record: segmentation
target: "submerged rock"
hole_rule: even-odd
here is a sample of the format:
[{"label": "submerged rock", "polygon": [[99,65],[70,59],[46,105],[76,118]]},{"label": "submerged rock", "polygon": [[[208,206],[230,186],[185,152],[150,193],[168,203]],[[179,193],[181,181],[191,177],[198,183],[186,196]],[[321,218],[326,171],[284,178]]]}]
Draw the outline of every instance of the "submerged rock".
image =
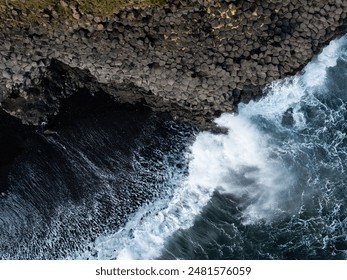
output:
[{"label": "submerged rock", "polygon": [[292,127],[295,123],[295,121],[293,115],[293,109],[291,108],[289,108],[283,113],[282,120],[281,124],[284,126],[288,127]]}]

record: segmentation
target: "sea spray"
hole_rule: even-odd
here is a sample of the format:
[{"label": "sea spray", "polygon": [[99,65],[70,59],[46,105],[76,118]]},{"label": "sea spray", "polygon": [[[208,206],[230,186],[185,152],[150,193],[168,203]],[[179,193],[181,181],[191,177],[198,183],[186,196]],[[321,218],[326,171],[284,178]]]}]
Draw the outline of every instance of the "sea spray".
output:
[{"label": "sea spray", "polygon": [[[160,118],[149,120],[141,116],[129,125],[134,113],[128,118],[123,111],[114,118],[107,116],[101,121],[98,117],[79,121],[77,125],[49,139],[45,136],[20,158],[18,169],[10,172],[10,191],[0,202],[1,258],[142,259],[164,258],[209,259],[260,258],[346,258],[347,246],[347,223],[346,132],[346,86],[347,69],[345,45],[347,41],[343,38],[334,41],[298,75],[274,82],[266,88],[267,94],[262,100],[240,105],[238,115],[224,114],[215,122],[220,126],[228,128],[227,134],[198,133],[188,152],[186,147],[192,142],[192,130],[170,122],[161,123]],[[119,118],[123,121],[109,122]]]},{"label": "sea spray", "polygon": [[[213,150],[225,146],[224,140],[229,141],[252,129],[258,154],[262,155],[266,161],[261,165],[277,167],[271,177],[275,184],[257,184],[259,192],[253,200],[246,196],[238,196],[240,192],[231,188],[227,191],[217,188],[218,192],[214,192],[211,199],[196,219],[193,227],[178,232],[168,239],[160,258],[199,259],[339,259],[345,259],[347,255],[347,188],[347,178],[345,172],[347,163],[346,140],[347,126],[346,89],[347,83],[346,38],[344,37],[333,42],[297,76],[272,83],[267,89],[267,96],[258,102],[240,105],[239,116],[225,115],[216,121],[222,126],[228,127],[232,123],[234,128],[239,123],[243,123],[240,130],[229,129],[228,136],[209,149]],[[245,180],[243,173],[234,171],[228,183],[239,177]],[[262,178],[251,173],[253,182],[261,182]],[[226,157],[223,153],[218,155],[217,159]],[[233,148],[242,151],[243,147],[238,146]],[[233,166],[227,159],[225,165]],[[215,135],[209,134],[211,138],[217,139]],[[208,237],[201,236],[204,231]],[[217,182],[219,178],[209,182]],[[256,155],[253,162],[257,162]],[[224,165],[218,164],[226,170]],[[246,140],[245,146],[249,146]]]},{"label": "sea spray", "polygon": [[[345,55],[344,46],[347,38],[341,38],[333,42],[298,75],[280,81],[276,81],[267,87],[267,96],[260,101],[241,104],[238,115],[224,114],[215,122],[220,126],[228,128],[228,133],[217,135],[205,132],[199,134],[191,148],[188,177],[177,186],[172,197],[160,200],[144,207],[131,218],[123,229],[111,235],[101,237],[95,241],[97,251],[110,253],[99,256],[103,258],[134,259],[149,259],[158,257],[168,241],[174,242],[172,238],[178,230],[188,232],[197,217],[199,217],[215,192],[229,196],[234,200],[241,212],[240,218],[243,224],[251,226],[265,223],[269,226],[276,221],[280,223],[281,219],[293,219],[293,225],[297,215],[305,215],[315,201],[315,194],[321,190],[316,185],[319,179],[316,174],[323,171],[317,161],[317,150],[325,147],[315,146],[316,131],[310,128],[312,121],[305,110],[309,106],[319,106],[321,102],[316,98],[317,91],[326,92],[327,71],[337,64],[338,59]],[[339,155],[332,156],[337,171],[344,167]],[[283,118],[286,111],[292,119],[290,125],[283,125]],[[321,178],[323,184],[329,184],[327,179]],[[199,244],[199,240],[192,240],[193,243]],[[225,244],[219,246],[230,246]]]}]

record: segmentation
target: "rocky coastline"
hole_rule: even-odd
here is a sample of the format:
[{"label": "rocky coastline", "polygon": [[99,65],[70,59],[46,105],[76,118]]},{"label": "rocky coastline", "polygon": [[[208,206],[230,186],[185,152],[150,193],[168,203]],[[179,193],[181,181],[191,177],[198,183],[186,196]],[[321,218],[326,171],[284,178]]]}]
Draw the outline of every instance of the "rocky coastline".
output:
[{"label": "rocky coastline", "polygon": [[[60,1],[58,5],[65,5],[72,19],[60,18],[55,6],[36,12],[43,21],[38,24],[13,24],[1,23],[0,42],[0,109],[19,119],[26,124],[39,125],[50,116],[58,113],[61,100],[81,90],[85,90],[94,95],[101,92],[109,94],[119,103],[142,103],[158,111],[168,111],[175,117],[191,121],[202,128],[209,127],[212,120],[221,113],[235,111],[239,102],[259,98],[268,83],[300,71],[319,50],[331,40],[347,32],[347,0],[264,0],[222,0],[168,0],[165,5],[153,6],[145,8],[123,8],[108,16],[100,17],[84,13],[76,6]],[[20,22],[24,12],[6,2],[0,6]]]}]

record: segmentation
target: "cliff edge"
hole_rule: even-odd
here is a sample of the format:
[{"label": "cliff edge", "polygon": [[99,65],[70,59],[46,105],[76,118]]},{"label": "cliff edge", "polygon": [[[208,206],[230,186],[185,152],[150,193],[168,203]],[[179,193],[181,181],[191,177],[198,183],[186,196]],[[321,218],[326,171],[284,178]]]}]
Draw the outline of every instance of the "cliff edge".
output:
[{"label": "cliff edge", "polygon": [[136,5],[119,8],[105,16],[89,13],[80,6],[77,1],[56,1],[44,8],[38,7],[35,18],[29,17],[25,7],[6,1],[0,2],[0,9],[3,14],[12,15],[6,20],[1,16],[0,49],[0,108],[26,123],[36,125],[59,111],[60,100],[82,89],[94,94],[101,91],[110,94],[119,102],[143,102],[155,110],[168,111],[175,116],[192,121],[202,127],[208,126],[211,121],[222,112],[233,112],[240,101],[246,101],[259,97],[266,85],[274,80],[296,73],[328,42],[347,31],[347,0],[245,0],[169,0],[157,2],[151,6]]}]

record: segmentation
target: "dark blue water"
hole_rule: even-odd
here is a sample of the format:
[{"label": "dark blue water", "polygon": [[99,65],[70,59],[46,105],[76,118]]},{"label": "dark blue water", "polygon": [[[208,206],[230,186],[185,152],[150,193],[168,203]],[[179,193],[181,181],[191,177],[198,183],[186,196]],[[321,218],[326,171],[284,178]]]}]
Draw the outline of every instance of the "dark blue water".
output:
[{"label": "dark blue water", "polygon": [[[347,42],[344,38],[334,42],[309,64],[300,75],[274,83],[267,88],[268,96],[259,102],[241,105],[239,116],[225,115],[218,120],[219,125],[230,128],[228,136],[199,135],[193,151],[199,159],[210,156],[203,146],[214,151],[217,157],[208,158],[212,165],[199,166],[198,161],[189,174],[197,176],[207,172],[206,178],[197,179],[194,183],[213,190],[211,198],[196,219],[193,226],[188,229],[175,232],[168,240],[159,258],[166,259],[347,259],[347,124],[346,120],[347,116]],[[214,165],[219,167],[213,170]]]},{"label": "dark blue water", "polygon": [[[22,126],[19,122],[3,114],[2,119],[6,125],[1,126],[3,159],[1,167],[3,177],[1,181],[2,193],[0,200],[0,259],[59,259],[72,256],[77,252],[88,250],[96,257],[90,246],[98,236],[114,231],[125,224],[129,216],[140,207],[169,194],[175,186],[168,179],[168,167],[174,169],[177,177],[183,176],[188,171],[184,156],[173,159],[171,154],[178,153],[183,154],[193,140],[194,129],[187,125],[174,123],[168,115],[151,112],[147,107],[127,105],[117,105],[107,96],[92,97],[84,93],[78,93],[64,103],[62,107],[61,117],[52,119],[48,125],[35,129]],[[57,131],[52,135],[43,134],[46,129]]]},{"label": "dark blue water", "polygon": [[[347,40],[343,38],[334,41],[298,75],[269,85],[265,99],[240,105],[238,115],[225,114],[215,121],[219,126],[228,128],[228,133],[218,135],[207,132],[197,132],[192,126],[174,121],[164,114],[154,113],[140,106],[115,106],[104,98],[99,103],[92,98],[69,100],[62,110],[62,117],[49,121],[49,128],[57,131],[57,135],[49,136],[42,133],[45,128],[34,130],[28,128],[22,129],[18,123],[0,127],[2,145],[11,149],[4,149],[0,177],[2,196],[0,200],[0,257],[15,259],[211,259],[347,259],[347,176],[346,171],[347,95]],[[17,128],[8,136],[3,136],[10,128]],[[84,103],[80,112],[77,105],[82,99]]]}]

